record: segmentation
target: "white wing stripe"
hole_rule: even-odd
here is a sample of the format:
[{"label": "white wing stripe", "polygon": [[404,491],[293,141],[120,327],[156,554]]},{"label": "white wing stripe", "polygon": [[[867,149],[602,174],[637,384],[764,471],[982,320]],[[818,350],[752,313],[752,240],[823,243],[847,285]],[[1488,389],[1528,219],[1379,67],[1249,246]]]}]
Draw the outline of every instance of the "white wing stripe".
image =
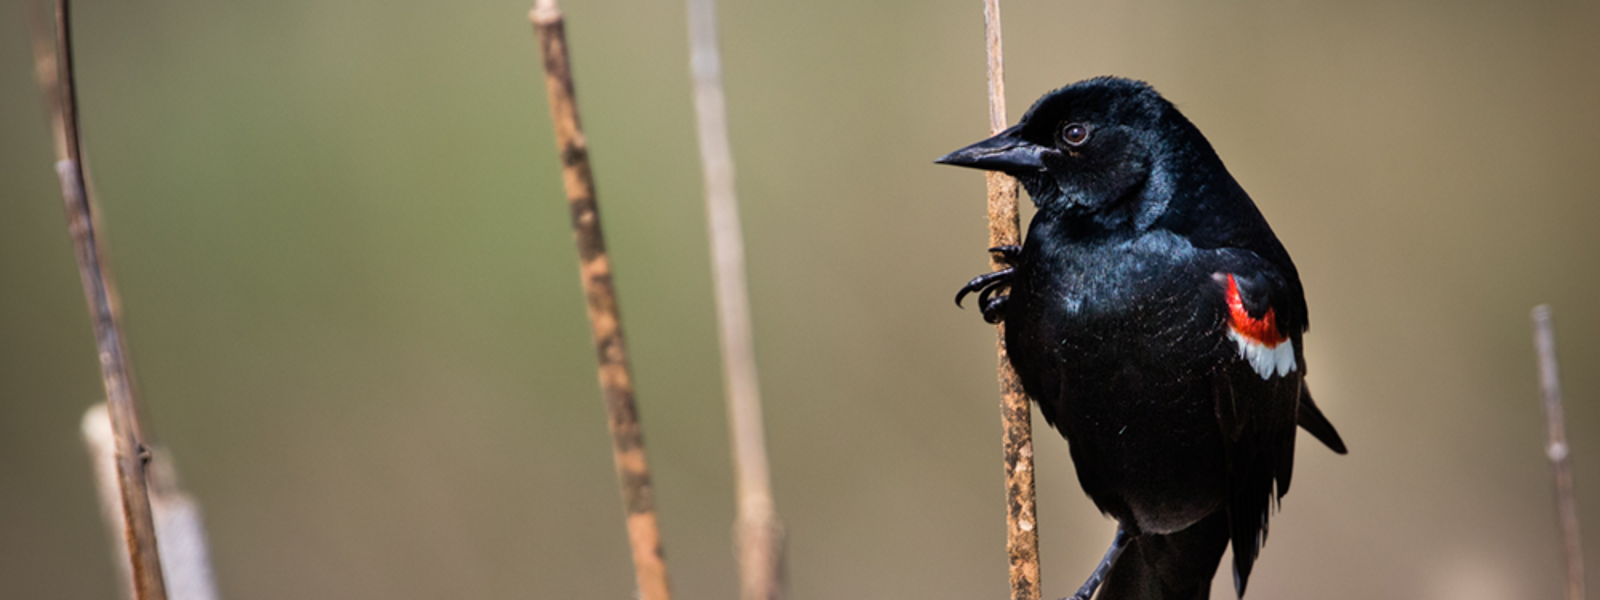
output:
[{"label": "white wing stripe", "polygon": [[1237,344],[1240,357],[1246,360],[1257,373],[1265,380],[1275,375],[1281,377],[1297,369],[1293,344],[1292,340],[1285,340],[1274,347],[1269,347],[1248,337],[1229,327],[1228,336]]}]

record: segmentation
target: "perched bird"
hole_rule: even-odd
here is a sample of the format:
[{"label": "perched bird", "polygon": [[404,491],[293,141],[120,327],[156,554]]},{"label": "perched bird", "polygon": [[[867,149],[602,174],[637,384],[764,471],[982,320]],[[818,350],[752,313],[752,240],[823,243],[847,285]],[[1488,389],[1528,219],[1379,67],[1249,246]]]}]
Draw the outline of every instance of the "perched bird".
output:
[{"label": "perched bird", "polygon": [[1306,301],[1295,266],[1256,207],[1197,128],[1147,83],[1102,76],[1046,93],[1014,127],[936,160],[940,163],[1006,172],[1018,179],[1038,206],[1022,245],[993,248],[1010,267],[973,279],[955,299],[977,291],[985,320],[1004,323],[1010,362],[1047,421],[1067,439],[1081,487],[1101,511],[1119,521],[1119,531],[1105,559],[1076,597],[1087,600],[1104,577],[1101,599],[1205,599],[1226,546],[1232,544],[1235,589],[1241,598],[1267,529],[1269,511],[1290,488],[1297,424],[1340,455],[1346,447],[1307,391],[1302,336],[1308,329]]}]

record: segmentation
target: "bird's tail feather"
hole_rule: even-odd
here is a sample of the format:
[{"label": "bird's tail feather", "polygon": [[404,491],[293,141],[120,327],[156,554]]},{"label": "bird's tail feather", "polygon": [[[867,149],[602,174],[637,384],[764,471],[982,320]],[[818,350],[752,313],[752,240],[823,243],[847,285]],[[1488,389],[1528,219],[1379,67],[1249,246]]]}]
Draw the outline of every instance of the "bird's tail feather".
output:
[{"label": "bird's tail feather", "polygon": [[1306,430],[1336,453],[1342,455],[1346,454],[1347,450],[1344,443],[1332,424],[1321,412],[1314,402],[1308,388],[1302,388],[1297,415],[1297,422],[1300,427]]},{"label": "bird's tail feather", "polygon": [[1186,529],[1167,535],[1144,534],[1134,538],[1113,565],[1097,596],[1098,600],[1208,600],[1212,582],[1230,538],[1227,512],[1220,510]]}]

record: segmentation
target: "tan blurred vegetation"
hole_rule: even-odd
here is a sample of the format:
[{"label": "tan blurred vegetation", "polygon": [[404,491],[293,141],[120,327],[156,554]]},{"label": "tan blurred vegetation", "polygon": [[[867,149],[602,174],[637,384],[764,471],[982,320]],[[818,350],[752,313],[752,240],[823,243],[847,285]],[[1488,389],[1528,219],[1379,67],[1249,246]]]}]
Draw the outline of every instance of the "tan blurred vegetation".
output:
[{"label": "tan blurred vegetation", "polygon": [[[75,12],[83,125],[153,439],[173,450],[187,487],[205,507],[223,598],[629,598],[631,573],[526,2],[144,2],[82,1]],[[1570,434],[1585,524],[1600,526],[1600,235],[1600,4],[1589,2],[1084,3],[1015,1],[1004,4],[1011,114],[1051,87],[1107,72],[1149,80],[1201,126],[1295,256],[1311,299],[1308,361],[1317,398],[1352,448],[1337,458],[1309,440],[1251,586],[1251,598],[1552,598],[1559,592],[1559,559],[1528,323],[1531,305],[1553,303],[1566,383]],[[956,286],[985,268],[982,177],[930,161],[985,134],[980,2],[737,2],[721,4],[725,68],[778,506],[789,526],[793,598],[1000,598],[1006,591],[999,434],[990,327],[950,303]],[[689,86],[684,8],[678,3],[567,0],[563,5],[630,344],[674,587],[681,598],[733,597],[732,498]],[[117,589],[76,424],[101,393],[90,330],[65,228],[20,2],[0,6],[0,598],[112,598]],[[1063,443],[1040,422],[1037,441],[1045,596],[1066,596],[1098,558],[1112,531],[1077,488]]]}]

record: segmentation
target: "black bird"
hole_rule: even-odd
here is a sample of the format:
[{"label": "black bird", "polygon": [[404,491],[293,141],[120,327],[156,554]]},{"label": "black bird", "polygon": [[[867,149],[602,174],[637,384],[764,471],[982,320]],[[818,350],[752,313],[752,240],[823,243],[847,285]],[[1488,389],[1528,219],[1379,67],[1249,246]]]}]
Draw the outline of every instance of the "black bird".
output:
[{"label": "black bird", "polygon": [[940,163],[1006,172],[1019,180],[1037,206],[1023,245],[994,248],[1010,267],[973,279],[955,297],[978,291],[985,321],[1004,322],[1010,361],[1047,421],[1067,439],[1080,484],[1099,509],[1119,522],[1119,531],[1105,559],[1075,597],[1087,600],[1104,577],[1101,599],[1205,599],[1225,549],[1232,541],[1235,590],[1241,597],[1267,529],[1269,511],[1290,488],[1297,423],[1339,455],[1346,447],[1306,389],[1302,336],[1308,328],[1306,301],[1295,266],[1256,207],[1197,128],[1147,83],[1102,76],[1053,91],[1039,99],[1013,128],[938,159]]}]

